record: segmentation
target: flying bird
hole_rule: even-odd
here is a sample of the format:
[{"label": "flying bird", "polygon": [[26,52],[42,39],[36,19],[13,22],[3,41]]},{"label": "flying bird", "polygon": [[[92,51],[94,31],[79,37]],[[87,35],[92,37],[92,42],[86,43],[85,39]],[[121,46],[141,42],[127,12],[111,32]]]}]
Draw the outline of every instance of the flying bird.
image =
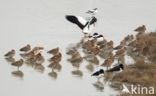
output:
[{"label": "flying bird", "polygon": [[95,9],[89,10],[85,13],[89,14],[94,15],[98,12],[98,8],[93,8]]},{"label": "flying bird", "polygon": [[84,34],[90,34],[93,30],[95,26],[96,21],[97,23],[97,18],[93,16],[89,19],[91,20],[88,20],[88,21],[83,18],[79,16],[69,15],[67,15],[65,16],[68,21],[75,24],[81,29]]}]

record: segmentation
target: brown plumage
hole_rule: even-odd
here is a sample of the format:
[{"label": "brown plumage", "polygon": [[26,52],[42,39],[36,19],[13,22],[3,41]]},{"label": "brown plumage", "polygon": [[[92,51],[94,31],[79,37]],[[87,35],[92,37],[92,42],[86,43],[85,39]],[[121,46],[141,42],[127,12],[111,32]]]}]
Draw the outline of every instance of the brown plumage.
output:
[{"label": "brown plumage", "polygon": [[114,53],[116,53],[115,56],[123,55],[125,53],[126,49],[125,47],[121,49],[119,49],[119,50]]},{"label": "brown plumage", "polygon": [[34,59],[36,63],[40,63],[40,64],[44,63],[45,60],[41,53],[38,53],[38,54],[34,56]]},{"label": "brown plumage", "polygon": [[8,58],[10,58],[14,56],[15,56],[15,50],[13,48],[11,51],[7,52],[4,56]]},{"label": "brown plumage", "polygon": [[119,43],[121,44],[117,46],[113,48],[113,49],[117,50],[122,48],[126,46],[126,42],[127,41],[123,40]]},{"label": "brown plumage", "polygon": [[20,60],[13,62],[11,65],[18,67],[18,71],[20,66],[21,67],[23,64],[24,63],[23,59],[20,59]]},{"label": "brown plumage", "polygon": [[53,49],[52,49],[48,51],[47,52],[47,53],[55,55],[59,53],[59,48],[58,47]]},{"label": "brown plumage", "polygon": [[23,47],[20,49],[18,50],[25,52],[27,52],[31,50],[31,48],[30,44],[27,44],[27,45]]},{"label": "brown plumage", "polygon": [[21,53],[20,56],[26,59],[33,58],[35,56],[33,51],[31,51],[27,53]]},{"label": "brown plumage", "polygon": [[60,52],[56,55],[55,55],[48,60],[51,62],[55,62],[56,63],[61,61],[62,55]]},{"label": "brown plumage", "polygon": [[71,62],[81,62],[82,60],[82,58],[79,52],[77,51],[75,51],[72,55],[70,59],[67,59]]},{"label": "brown plumage", "polygon": [[143,25],[138,27],[133,31],[140,32],[145,32],[146,30],[146,29],[145,25]]},{"label": "brown plumage", "polygon": [[113,54],[109,54],[111,55],[106,59],[105,60],[101,66],[106,66],[108,70],[108,66],[109,68],[114,61],[115,57]]}]

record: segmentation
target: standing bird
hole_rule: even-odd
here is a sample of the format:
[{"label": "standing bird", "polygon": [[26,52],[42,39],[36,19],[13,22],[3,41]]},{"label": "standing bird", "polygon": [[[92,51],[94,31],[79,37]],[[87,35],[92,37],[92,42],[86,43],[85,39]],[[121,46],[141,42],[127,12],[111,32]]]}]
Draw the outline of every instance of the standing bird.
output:
[{"label": "standing bird", "polygon": [[52,49],[48,51],[47,52],[47,53],[55,55],[59,53],[59,47]]},{"label": "standing bird", "polygon": [[23,59],[21,59],[19,60],[14,62],[10,65],[16,66],[18,69],[19,71],[19,67],[21,67],[22,66],[24,62]]},{"label": "standing bird", "polygon": [[144,25],[137,27],[134,31],[143,33],[144,32],[146,31],[146,26]]},{"label": "standing bird", "polygon": [[31,48],[30,44],[27,44],[27,45],[23,47],[20,49],[18,50],[25,52],[27,52],[31,50]]},{"label": "standing bird", "polygon": [[15,50],[13,48],[11,51],[7,52],[4,56],[7,58],[12,58],[15,54]]},{"label": "standing bird", "polygon": [[89,10],[85,13],[89,14],[94,15],[98,12],[98,8],[93,8],[95,9]]},{"label": "standing bird", "polygon": [[91,76],[100,76],[98,75],[104,74],[104,70],[102,69],[101,69],[97,71],[92,74]]},{"label": "standing bird", "polygon": [[89,35],[90,35],[91,31],[92,33],[94,26],[95,28],[95,22],[97,22],[97,18],[93,16],[92,16],[90,20],[86,21],[86,20],[79,16],[69,15],[64,16],[66,17],[66,19],[72,23],[76,24],[81,30],[82,28],[82,32],[86,35],[90,34]]},{"label": "standing bird", "polygon": [[101,42],[105,40],[104,36],[101,34],[95,37],[95,38],[97,42]]},{"label": "standing bird", "polygon": [[110,69],[105,72],[120,72],[124,70],[124,65],[122,64],[118,64],[120,65],[117,65]]}]

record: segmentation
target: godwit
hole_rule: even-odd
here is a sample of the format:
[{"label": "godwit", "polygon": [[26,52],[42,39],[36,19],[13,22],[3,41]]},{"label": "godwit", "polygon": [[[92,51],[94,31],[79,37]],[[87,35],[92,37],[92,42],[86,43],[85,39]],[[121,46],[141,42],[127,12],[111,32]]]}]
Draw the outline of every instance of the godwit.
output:
[{"label": "godwit", "polygon": [[59,47],[52,49],[47,52],[47,53],[55,55],[59,53]]},{"label": "godwit", "polygon": [[13,48],[12,50],[8,52],[4,55],[6,58],[10,58],[14,56],[15,56],[15,50]]},{"label": "godwit", "polygon": [[22,66],[24,62],[23,59],[21,59],[19,60],[14,62],[10,65],[16,66],[18,69],[19,71],[19,67],[21,67]]},{"label": "godwit", "polygon": [[19,49],[20,51],[27,52],[31,50],[31,48],[30,44],[27,44],[27,45]]}]

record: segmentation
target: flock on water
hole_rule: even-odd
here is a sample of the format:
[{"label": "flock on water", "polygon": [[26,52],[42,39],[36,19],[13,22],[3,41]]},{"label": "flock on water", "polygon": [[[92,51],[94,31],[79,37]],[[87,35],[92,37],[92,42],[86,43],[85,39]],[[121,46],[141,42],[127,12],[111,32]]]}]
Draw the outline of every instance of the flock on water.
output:
[{"label": "flock on water", "polygon": [[[143,49],[145,45],[140,43],[138,43],[138,39],[142,38],[146,32],[146,26],[144,25],[140,26],[133,31],[137,32],[138,33],[134,36],[135,35],[128,35],[121,40],[119,45],[118,46],[114,46],[114,42],[111,40],[106,40],[102,34],[94,31],[95,26],[97,22],[97,18],[94,16],[98,13],[98,8],[94,8],[96,9],[89,10],[85,13],[90,14],[90,15],[89,19],[86,19],[79,16],[71,15],[66,15],[65,17],[67,21],[78,26],[84,35],[80,41],[71,45],[70,44],[65,53],[70,57],[66,60],[73,66],[73,69],[70,73],[76,76],[81,77],[83,76],[83,71],[81,67],[83,63],[87,63],[89,64],[85,64],[87,70],[90,72],[90,76],[94,76],[98,77],[98,81],[99,81],[99,77],[103,76],[104,74],[111,73],[116,74],[126,69],[124,68],[130,65],[126,63],[126,56],[128,56],[134,59],[133,57],[141,57],[142,55]],[[57,78],[57,74],[61,71],[62,67],[61,62],[63,57],[61,51],[59,47],[53,48],[45,52],[47,53],[45,54],[49,54],[50,58],[45,58],[43,55],[43,51],[45,51],[45,48],[41,46],[37,46],[33,47],[29,44],[28,44],[18,50],[12,49],[4,55],[7,62],[8,61],[11,65],[18,69],[14,71],[13,70],[12,74],[19,77],[23,77],[24,73],[21,71],[21,67],[25,64],[29,66],[42,73],[44,72],[45,68],[45,65],[43,64],[46,60],[50,64],[46,67],[50,69],[51,71],[47,74],[51,77],[56,79]],[[16,60],[15,56],[16,54],[17,56],[16,51],[20,52],[19,57],[20,55],[20,59]],[[142,45],[137,45],[137,44],[141,44]],[[138,46],[133,46],[136,45]]]}]

